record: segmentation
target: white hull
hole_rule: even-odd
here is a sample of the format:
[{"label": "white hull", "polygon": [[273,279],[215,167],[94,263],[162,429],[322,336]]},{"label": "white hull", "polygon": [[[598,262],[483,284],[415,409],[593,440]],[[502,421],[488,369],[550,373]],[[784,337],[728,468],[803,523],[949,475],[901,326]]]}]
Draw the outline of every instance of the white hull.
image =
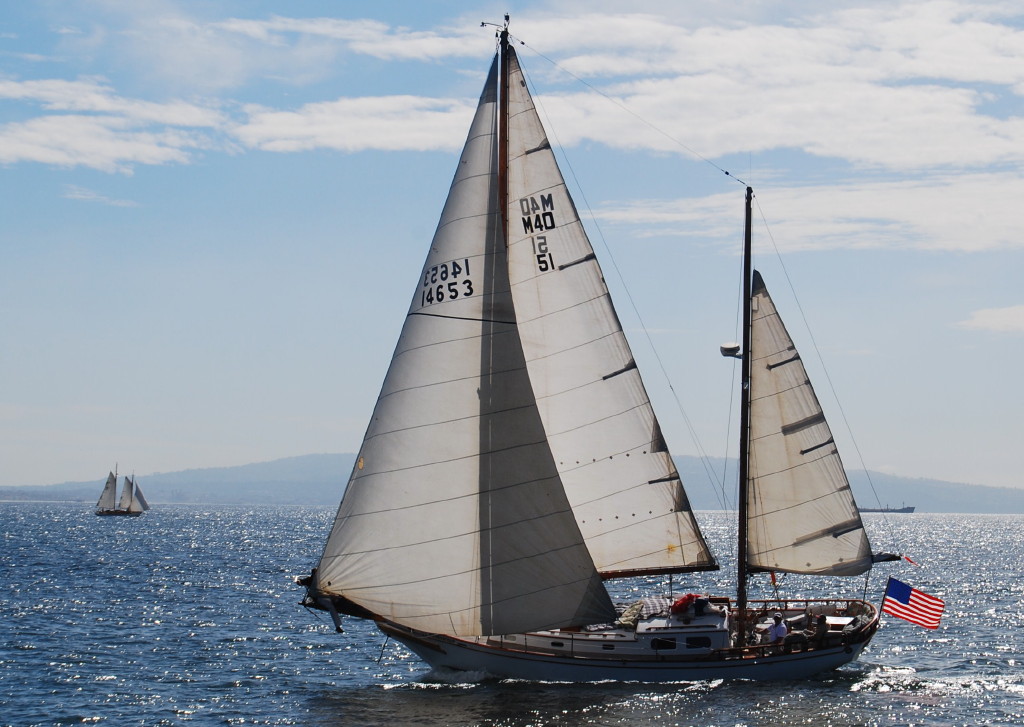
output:
[{"label": "white hull", "polygon": [[[835,669],[857,659],[879,625],[876,611],[870,622],[849,639],[838,632],[827,645],[816,648],[803,644],[793,647],[791,653],[775,647],[722,648],[686,649],[681,646],[689,639],[713,638],[718,629],[697,624],[675,627],[669,623],[651,620],[635,632],[619,629],[593,633],[551,631],[500,637],[459,638],[419,632],[387,622],[378,622],[378,627],[387,635],[401,642],[432,667],[460,671],[483,673],[493,677],[541,681],[584,682],[608,681],[664,682],[727,679],[774,680],[802,679]],[[680,643],[677,653],[653,649],[651,638]]]},{"label": "white hull", "polygon": [[432,667],[471,672],[482,672],[495,677],[540,681],[588,682],[607,680],[649,682],[697,681],[721,679],[782,680],[803,679],[819,673],[833,670],[857,659],[866,643],[837,647],[811,652],[728,660],[697,659],[673,662],[665,661],[638,661],[590,660],[514,652],[438,636],[412,636],[387,628],[385,632],[405,645]]}]

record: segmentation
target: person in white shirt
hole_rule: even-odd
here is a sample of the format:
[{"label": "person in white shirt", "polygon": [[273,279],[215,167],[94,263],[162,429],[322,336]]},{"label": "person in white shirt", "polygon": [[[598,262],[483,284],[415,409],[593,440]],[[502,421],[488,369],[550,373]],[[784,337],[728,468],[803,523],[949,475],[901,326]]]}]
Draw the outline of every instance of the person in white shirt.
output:
[{"label": "person in white shirt", "polygon": [[769,626],[768,631],[768,643],[781,646],[788,632],[788,628],[783,619],[781,613],[775,613],[773,618],[774,623]]}]

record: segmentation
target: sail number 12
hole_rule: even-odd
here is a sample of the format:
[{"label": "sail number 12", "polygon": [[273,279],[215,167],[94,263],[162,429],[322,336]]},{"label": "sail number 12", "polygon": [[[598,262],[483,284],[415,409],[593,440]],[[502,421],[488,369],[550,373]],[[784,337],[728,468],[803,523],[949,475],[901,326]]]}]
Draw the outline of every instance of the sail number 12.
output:
[{"label": "sail number 12", "polygon": [[421,306],[424,306],[473,295],[473,285],[470,277],[470,268],[468,258],[461,261],[450,261],[425,269],[421,293]]}]

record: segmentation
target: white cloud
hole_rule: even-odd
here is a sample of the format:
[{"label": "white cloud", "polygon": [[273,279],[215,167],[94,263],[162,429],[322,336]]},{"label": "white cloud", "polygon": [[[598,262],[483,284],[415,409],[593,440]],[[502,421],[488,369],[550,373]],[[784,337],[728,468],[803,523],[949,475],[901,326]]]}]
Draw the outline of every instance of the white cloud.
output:
[{"label": "white cloud", "polygon": [[187,163],[195,150],[212,148],[216,143],[208,132],[227,123],[226,117],[218,110],[176,100],[160,103],[120,97],[107,84],[95,79],[72,81],[45,79],[30,81],[0,80],[0,98],[38,104],[51,113],[0,126],[0,163],[36,162],[65,167],[83,166],[109,172],[129,173],[134,164]]},{"label": "white cloud", "polygon": [[176,100],[160,103],[120,97],[110,86],[99,79],[84,79],[73,81],[56,79],[22,81],[0,80],[0,98],[37,102],[44,108],[56,111],[92,112],[116,115],[140,122],[157,122],[170,125],[196,127],[214,127],[224,124],[225,116],[217,110]]},{"label": "white cloud", "polygon": [[66,185],[63,196],[68,199],[90,202],[94,202],[110,206],[121,207],[135,207],[139,205],[136,202],[129,200],[116,199],[108,197],[86,188],[75,185]]},{"label": "white cloud", "polygon": [[[972,5],[939,2],[880,6],[798,18],[784,25],[726,24],[668,28],[665,20],[643,15],[590,16],[584,20],[588,31],[571,40],[559,64],[596,85],[604,78],[618,81],[603,88],[638,115],[706,156],[795,148],[817,156],[844,159],[858,165],[902,170],[949,166],[974,167],[1024,160],[1024,126],[1019,97],[1024,91],[1024,31],[983,18]],[[675,144],[625,117],[615,120],[606,103],[591,94],[550,95],[545,104],[574,138],[590,138],[617,147],[639,146],[673,151]],[[560,47],[553,26],[544,25],[533,47]],[[555,88],[556,74],[542,72],[542,87]],[[593,44],[580,49],[580,36]],[[603,44],[613,34],[617,42]]]},{"label": "white cloud", "polygon": [[973,312],[970,318],[957,324],[959,327],[997,332],[1018,333],[1024,333],[1024,305],[1017,305],[1001,308],[984,309]]},{"label": "white cloud", "polygon": [[[1017,201],[1024,193],[1024,181],[1017,174],[980,174],[938,177],[923,180],[846,182],[794,187],[771,183],[755,190],[757,207],[770,229],[772,239],[781,252],[836,248],[937,250],[970,252],[1022,248]],[[741,192],[737,184],[737,192],[695,199],[647,200],[604,208],[595,213],[599,219],[630,225],[637,234],[697,237],[715,244],[734,246]],[[760,245],[771,243],[757,223],[754,228]]]},{"label": "white cloud", "polygon": [[342,99],[331,102],[309,104],[293,112],[251,108],[248,122],[237,127],[233,132],[241,142],[247,146],[271,151],[286,152],[323,148],[351,151],[371,149],[386,150],[420,150],[457,149],[472,117],[474,106],[466,101],[425,99],[416,97],[395,96],[389,97]]},{"label": "white cloud", "polygon": [[[667,16],[656,3],[636,3],[637,13],[579,12],[570,7],[514,18],[513,31],[547,54],[556,49],[558,62],[628,107],[625,114],[594,93],[560,93],[559,72],[523,51],[528,68],[541,83],[541,102],[562,145],[593,141],[613,147],[680,153],[680,143],[708,158],[792,149],[857,166],[896,172],[979,168],[1024,163],[1024,123],[1017,94],[1024,92],[1024,33],[999,15],[1012,10],[999,5],[943,1],[843,6],[812,14],[802,7],[783,23]],[[186,162],[191,149],[224,145],[231,132],[247,147],[284,151],[323,149],[454,149],[464,137],[457,125],[474,99],[346,95],[334,101],[300,99],[292,107],[242,106],[232,100],[193,102],[133,99],[117,94],[106,80],[0,82],[0,96],[42,105],[50,111],[111,115],[100,138],[113,138],[123,127],[136,152],[106,161],[48,145],[36,134],[32,153],[11,151],[11,144],[54,120],[32,119],[2,129],[3,158],[123,169],[133,163]],[[143,77],[157,78],[161,92],[220,93],[260,78],[296,85],[337,75],[344,54],[363,54],[386,60],[473,59],[481,75],[494,37],[475,23],[420,31],[366,19],[281,17],[203,20],[189,15],[171,1],[146,5],[106,1],[111,27],[93,24],[88,32],[67,35],[63,46],[85,53],[108,53]],[[230,121],[224,109],[241,109],[244,116]]]},{"label": "white cloud", "polygon": [[6,164],[29,161],[64,167],[83,166],[103,171],[129,173],[134,164],[186,163],[190,158],[189,149],[206,147],[206,141],[200,137],[172,129],[157,131],[131,130],[129,122],[122,118],[75,115],[60,116],[43,116],[24,122],[16,122],[0,127],[0,163]]},{"label": "white cloud", "polygon": [[406,28],[394,28],[377,20],[328,18],[290,18],[275,16],[268,20],[231,19],[215,24],[221,30],[253,39],[274,47],[293,48],[312,38],[329,39],[353,52],[384,59],[404,59],[429,60],[447,57],[478,57],[487,52],[488,47],[493,47],[493,41],[488,34],[475,27],[436,31],[413,31]]}]

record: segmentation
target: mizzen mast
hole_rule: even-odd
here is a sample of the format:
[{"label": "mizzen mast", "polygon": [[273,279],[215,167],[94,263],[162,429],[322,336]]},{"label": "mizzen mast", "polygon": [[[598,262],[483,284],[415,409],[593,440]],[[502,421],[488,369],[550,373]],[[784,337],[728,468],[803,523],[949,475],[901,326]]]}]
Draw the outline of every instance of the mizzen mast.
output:
[{"label": "mizzen mast", "polygon": [[741,391],[739,464],[737,582],[737,610],[740,620],[741,634],[744,625],[747,602],[747,548],[748,544],[747,507],[749,468],[750,392],[751,372],[751,335],[752,313],[751,307],[752,289],[752,204],[753,190],[749,185],[746,189],[745,202],[744,249],[743,266],[743,336],[741,352]]}]

